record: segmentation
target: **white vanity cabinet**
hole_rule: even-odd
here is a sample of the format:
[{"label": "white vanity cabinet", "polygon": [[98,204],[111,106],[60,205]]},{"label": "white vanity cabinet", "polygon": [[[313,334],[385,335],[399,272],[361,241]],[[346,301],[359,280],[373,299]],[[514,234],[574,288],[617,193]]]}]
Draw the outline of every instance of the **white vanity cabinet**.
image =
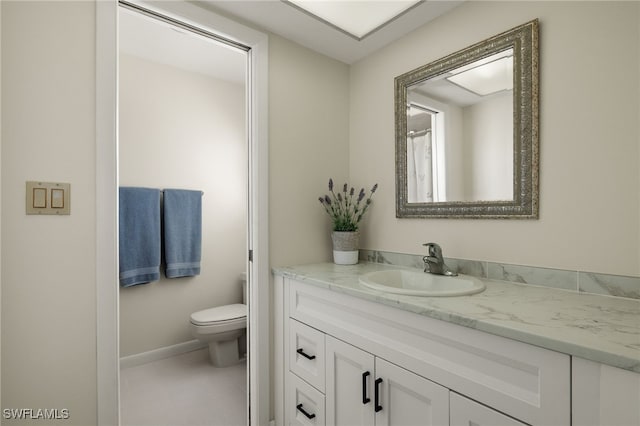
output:
[{"label": "white vanity cabinet", "polygon": [[276,372],[282,379],[275,392],[284,395],[284,401],[276,400],[276,425],[381,425],[408,424],[514,426],[523,424],[570,426],[570,386],[571,371],[570,356],[424,316],[281,276],[276,276],[275,307],[282,315],[276,322],[276,358],[284,359],[283,370]]}]

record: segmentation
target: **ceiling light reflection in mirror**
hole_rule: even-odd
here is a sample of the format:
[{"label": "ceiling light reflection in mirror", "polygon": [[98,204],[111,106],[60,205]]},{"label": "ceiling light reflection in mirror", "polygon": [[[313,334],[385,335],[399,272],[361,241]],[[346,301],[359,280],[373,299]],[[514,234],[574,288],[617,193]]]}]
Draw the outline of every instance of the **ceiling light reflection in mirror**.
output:
[{"label": "ceiling light reflection in mirror", "polygon": [[[455,74],[445,78],[449,81],[480,96],[485,96],[502,91],[513,89],[513,61],[512,50],[511,50],[475,62],[469,66],[460,68],[454,71]],[[504,56],[505,53],[512,53],[508,56]]]}]

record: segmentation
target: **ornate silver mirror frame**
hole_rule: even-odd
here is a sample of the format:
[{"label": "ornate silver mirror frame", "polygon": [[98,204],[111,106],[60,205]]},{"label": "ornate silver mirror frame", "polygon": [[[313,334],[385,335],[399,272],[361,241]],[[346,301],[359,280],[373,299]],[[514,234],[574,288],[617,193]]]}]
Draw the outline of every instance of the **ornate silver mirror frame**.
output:
[{"label": "ornate silver mirror frame", "polygon": [[[395,154],[396,176],[396,218],[506,218],[537,219],[539,195],[538,178],[539,163],[538,146],[539,141],[538,116],[539,77],[538,70],[538,19],[532,21],[408,72],[395,78],[395,109],[396,137]],[[409,87],[510,48],[513,50],[513,199],[506,201],[453,201],[408,203],[407,169],[407,93]]]}]

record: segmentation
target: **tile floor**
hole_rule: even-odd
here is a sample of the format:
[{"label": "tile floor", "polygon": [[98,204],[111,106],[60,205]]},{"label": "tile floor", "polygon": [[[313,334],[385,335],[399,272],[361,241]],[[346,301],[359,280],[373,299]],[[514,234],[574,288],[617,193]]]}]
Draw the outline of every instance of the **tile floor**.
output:
[{"label": "tile floor", "polygon": [[201,426],[245,426],[247,403],[246,362],[228,368],[216,368],[209,364],[207,348],[121,370],[120,398],[122,426]]}]

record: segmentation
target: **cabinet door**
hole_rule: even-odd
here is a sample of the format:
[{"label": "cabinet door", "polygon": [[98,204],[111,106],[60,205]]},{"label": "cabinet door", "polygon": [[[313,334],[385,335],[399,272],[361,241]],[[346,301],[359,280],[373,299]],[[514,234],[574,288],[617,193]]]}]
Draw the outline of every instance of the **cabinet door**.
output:
[{"label": "cabinet door", "polygon": [[572,400],[573,424],[583,426],[640,426],[640,374],[633,372],[574,357],[572,361]]},{"label": "cabinet door", "polygon": [[325,344],[326,351],[326,424],[340,426],[356,426],[360,425],[369,426],[374,425],[373,393],[374,367],[374,356],[355,347],[338,340],[326,334]]},{"label": "cabinet door", "polygon": [[525,424],[466,398],[451,391],[450,396],[451,420],[450,425],[453,426],[527,426]]},{"label": "cabinet door", "polygon": [[377,357],[375,361],[376,380],[381,382],[375,385],[379,388],[374,390],[374,405],[376,391],[378,395],[378,410],[376,414],[376,426],[405,426],[422,425],[427,426],[434,425],[443,426],[449,424],[449,390],[411,372]]}]

